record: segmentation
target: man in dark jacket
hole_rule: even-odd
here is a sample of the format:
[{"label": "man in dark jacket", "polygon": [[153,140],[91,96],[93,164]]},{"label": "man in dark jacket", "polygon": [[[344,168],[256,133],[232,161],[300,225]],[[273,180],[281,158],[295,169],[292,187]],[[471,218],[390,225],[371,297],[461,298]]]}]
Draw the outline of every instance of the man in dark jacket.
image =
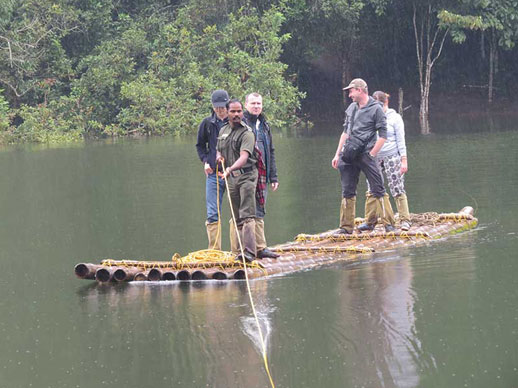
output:
[{"label": "man in dark jacket", "polygon": [[[226,105],[229,100],[228,93],[224,90],[215,90],[212,94],[211,99],[213,111],[211,115],[205,118],[201,123],[198,130],[196,148],[200,159],[203,164],[204,172],[206,176],[206,201],[207,215],[206,226],[209,243],[209,249],[214,249],[221,250],[221,224],[218,216],[221,212],[221,205],[225,190],[225,183],[223,179],[218,177],[216,173],[216,150],[217,140],[220,130],[228,121],[228,117]],[[219,198],[218,195],[218,184],[219,186]]]},{"label": "man in dark jacket", "polygon": [[251,127],[256,137],[256,144],[261,154],[261,156],[266,172],[266,182],[259,196],[262,200],[256,200],[256,234],[257,258],[276,258],[280,256],[268,249],[264,231],[265,202],[267,197],[268,183],[270,183],[273,191],[277,190],[279,185],[275,160],[275,155],[271,131],[270,127],[263,113],[263,100],[261,95],[257,93],[251,93],[246,96],[245,105],[244,122]]},{"label": "man in dark jacket", "polygon": [[[334,157],[332,161],[332,167],[340,170],[343,197],[340,212],[340,226],[339,233],[351,234],[354,228],[356,192],[360,171],[364,172],[368,180],[377,210],[375,216],[376,220],[380,217],[385,220],[382,198],[385,194],[383,178],[376,162],[376,156],[386,140],[387,132],[386,117],[380,104],[368,95],[367,83],[363,80],[358,78],[352,80],[344,90],[348,90],[349,96],[353,101],[346,110],[346,118],[343,131]],[[374,230],[375,224],[366,223],[359,226],[360,231]],[[384,229],[388,232],[395,230],[392,225],[387,224]],[[358,152],[349,152],[353,145],[357,145]]]}]

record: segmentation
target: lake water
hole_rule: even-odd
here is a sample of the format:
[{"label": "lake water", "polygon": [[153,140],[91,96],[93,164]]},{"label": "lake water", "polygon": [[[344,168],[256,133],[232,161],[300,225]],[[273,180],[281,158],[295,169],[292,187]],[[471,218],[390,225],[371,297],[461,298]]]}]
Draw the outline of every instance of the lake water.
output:
[{"label": "lake water", "polygon": [[[0,264],[0,388],[195,387],[269,387],[244,282],[99,285],[75,278],[73,268],[77,262],[98,262],[104,258],[169,260],[175,252],[183,254],[206,247],[204,191],[204,176],[194,148],[194,138],[180,139],[167,138],[109,143],[93,143],[57,148],[34,146],[0,148]],[[482,387],[518,388],[518,177],[517,126],[489,131],[457,129],[450,135],[444,127],[432,136],[408,135],[409,167],[407,186],[411,212],[455,212],[467,205],[473,206],[480,223],[476,230],[423,246],[375,254],[365,262],[333,265],[325,268],[253,281],[251,286],[268,347],[268,359],[276,387]],[[329,166],[339,135],[337,128],[321,128],[326,135],[294,136],[275,134],[280,184],[279,190],[269,195],[266,220],[267,238],[271,245],[291,240],[300,232],[314,233],[337,227],[340,198],[339,175]],[[224,248],[228,249],[228,206],[225,199]],[[364,183],[360,184],[357,214],[362,215]]]}]

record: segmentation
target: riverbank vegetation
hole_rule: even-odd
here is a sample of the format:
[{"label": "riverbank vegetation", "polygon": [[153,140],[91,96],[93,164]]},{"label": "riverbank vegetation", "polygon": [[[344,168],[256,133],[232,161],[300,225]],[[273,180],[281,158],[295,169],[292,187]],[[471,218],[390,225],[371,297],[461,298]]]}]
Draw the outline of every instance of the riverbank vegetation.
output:
[{"label": "riverbank vegetation", "polygon": [[246,93],[259,90],[265,97],[265,108],[274,126],[294,125],[310,116],[332,114],[338,117],[343,108],[343,87],[354,77],[364,77],[372,88],[392,91],[405,90],[405,96],[417,96],[422,133],[428,133],[429,99],[433,100],[433,93],[463,90],[474,96],[483,96],[488,104],[514,98],[518,87],[516,43],[518,39],[518,2],[511,0],[476,1],[404,0],[274,0],[126,0],[4,0],[0,6],[0,142],[52,142],[73,141],[91,137],[195,133],[199,121],[209,113],[211,91],[223,87],[234,97],[242,99]]}]

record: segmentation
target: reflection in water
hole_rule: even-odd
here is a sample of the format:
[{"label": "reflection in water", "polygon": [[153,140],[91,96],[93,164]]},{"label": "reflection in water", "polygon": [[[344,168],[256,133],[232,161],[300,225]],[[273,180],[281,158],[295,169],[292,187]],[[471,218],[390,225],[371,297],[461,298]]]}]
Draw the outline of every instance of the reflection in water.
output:
[{"label": "reflection in water", "polygon": [[403,260],[386,267],[374,266],[375,279],[380,286],[379,292],[380,310],[380,322],[385,329],[386,341],[383,355],[388,367],[388,374],[396,387],[418,387],[419,379],[415,362],[420,358],[421,350],[421,344],[415,332],[415,324],[414,305],[415,297],[412,287],[412,273],[409,260]]},{"label": "reflection in water", "polygon": [[[92,349],[97,349],[96,358],[83,359],[83,363],[98,362],[109,364],[109,358],[104,355],[105,345],[116,343],[123,344],[126,362],[143,362],[138,348],[156,348],[157,359],[153,361],[155,373],[163,373],[161,378],[181,385],[198,386],[203,381],[214,387],[262,387],[268,385],[262,363],[259,336],[249,303],[246,283],[233,281],[205,281],[193,283],[167,282],[100,285],[89,285],[78,292],[84,312],[90,322],[89,333],[97,333],[89,343]],[[435,259],[413,262],[409,257],[385,256],[360,265],[329,269],[338,279],[337,313],[329,320],[325,316],[318,326],[310,325],[308,331],[302,330],[305,318],[295,316],[296,328],[292,337],[286,327],[273,331],[275,314],[288,313],[274,304],[268,288],[285,284],[290,279],[280,278],[278,282],[263,280],[252,281],[252,290],[266,346],[275,349],[267,354],[278,377],[284,360],[279,358],[279,339],[285,347],[293,339],[294,350],[302,343],[302,365],[309,360],[307,371],[314,384],[328,381],[326,376],[315,378],[327,362],[311,365],[313,357],[320,352],[336,368],[329,378],[332,382],[339,375],[350,386],[366,387],[409,388],[422,386],[422,375],[437,373],[436,351],[426,351],[417,329],[416,304],[420,304],[415,283],[415,272],[443,271]],[[443,263],[450,259],[459,266],[449,264],[449,274],[455,281],[472,279],[473,268],[465,262],[474,258],[469,246],[459,249],[458,245],[471,242],[470,236],[458,236],[456,240],[458,256],[442,257],[440,252],[445,250],[435,244],[421,249],[436,250],[434,257],[439,257]],[[310,380],[304,380],[299,376],[287,376],[280,375],[280,386],[313,386]],[[323,342],[308,348],[303,345],[307,335],[312,336],[318,329],[323,331]],[[297,316],[305,308],[311,316],[311,291],[301,294],[306,305],[297,305]],[[140,371],[126,371],[127,378],[145,384],[145,379]],[[316,278],[324,273],[317,271],[310,276]]]},{"label": "reflection in water", "polygon": [[[347,289],[341,291],[341,309],[334,333],[340,351],[348,353],[345,365],[345,379],[351,382],[353,386],[370,387],[423,387],[423,377],[438,375],[445,364],[438,361],[450,356],[443,354],[442,349],[436,349],[437,338],[433,338],[431,344],[428,337],[424,344],[421,328],[431,325],[444,325],[446,316],[441,310],[450,294],[460,296],[469,291],[462,284],[472,284],[476,268],[472,265],[476,256],[471,245],[474,236],[469,233],[453,237],[449,241],[438,244],[434,243],[427,247],[417,248],[434,254],[428,258],[410,260],[414,253],[409,257],[402,259],[398,256],[383,257],[381,262],[377,258],[370,263],[350,268],[342,273],[342,282]],[[449,286],[434,292],[444,295],[437,300],[429,301],[430,290],[437,286],[438,278]],[[475,325],[469,319],[455,336],[460,337],[466,336],[467,332],[463,328]],[[432,314],[422,315],[423,303],[429,311],[439,310]],[[416,284],[417,275],[420,279],[421,284]],[[454,250],[449,249],[448,245],[455,246]]]},{"label": "reflection in water", "polygon": [[[89,286],[81,289],[78,293],[82,300],[80,304],[89,317],[93,317],[90,331],[98,333],[89,344],[102,350],[105,339],[102,334],[109,326],[110,340],[105,343],[114,341],[113,332],[118,330],[119,343],[124,343],[126,357],[137,360],[141,357],[138,353],[139,347],[155,346],[157,355],[154,366],[163,370],[165,380],[189,386],[206,386],[223,387],[227,386],[242,387],[267,386],[267,381],[262,364],[262,354],[255,322],[249,304],[246,283],[234,281],[205,281],[192,283],[170,282],[153,283],[147,282],[118,285]],[[266,294],[267,281],[253,281],[251,285],[265,340],[269,339],[272,326],[268,317],[273,310],[267,303]],[[130,380],[146,382],[140,370],[126,370],[125,374]],[[96,357],[103,358],[102,352]]]},{"label": "reflection in water", "polygon": [[345,321],[352,327],[342,328],[338,331],[345,334],[342,338],[338,337],[342,346],[348,346],[352,362],[348,365],[347,372],[350,380],[355,386],[376,387],[417,387],[419,383],[418,367],[416,363],[421,354],[421,344],[416,334],[415,327],[414,305],[416,297],[412,287],[412,270],[408,260],[376,262],[367,266],[344,271],[344,283],[349,287],[345,295],[342,314],[356,317]]}]

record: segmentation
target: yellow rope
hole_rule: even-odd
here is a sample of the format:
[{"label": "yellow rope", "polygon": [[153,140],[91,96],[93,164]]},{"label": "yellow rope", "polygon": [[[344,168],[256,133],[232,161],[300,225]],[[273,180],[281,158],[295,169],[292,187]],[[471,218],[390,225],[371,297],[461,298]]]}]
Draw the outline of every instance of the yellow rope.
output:
[{"label": "yellow rope", "polygon": [[316,242],[328,240],[335,242],[340,242],[354,240],[360,241],[365,240],[371,240],[377,238],[387,238],[396,239],[400,238],[404,239],[419,238],[423,238],[428,239],[432,237],[426,232],[378,232],[376,233],[365,233],[343,234],[316,235],[300,234],[295,237],[295,241],[300,243],[309,242]]},{"label": "yellow rope", "polygon": [[371,253],[375,251],[374,248],[368,247],[357,247],[353,246],[345,247],[317,247],[297,246],[293,246],[295,247],[277,248],[272,249],[273,251],[278,252],[288,253],[303,252],[308,251],[306,252],[327,253]]},{"label": "yellow rope", "polygon": [[[243,268],[242,264],[235,260],[235,256],[230,252],[207,249],[189,253],[189,254],[181,258],[176,252],[173,256],[171,261],[148,261],[120,260],[106,259],[100,262],[104,266],[135,267],[144,269],[159,268],[175,269],[176,270],[200,268],[200,269],[217,268],[232,268],[239,269]],[[263,265],[259,262],[254,262],[247,265],[253,269],[259,269],[263,270]]]},{"label": "yellow rope", "polygon": [[463,222],[467,220],[471,220],[475,217],[469,214],[453,213],[448,213],[446,214],[440,214],[439,217],[440,220],[448,220],[453,221],[457,223]]},{"label": "yellow rope", "polygon": [[[259,322],[254,303],[250,287],[248,274],[247,271],[247,264],[245,258],[243,247],[238,229],[236,220],[233,208],[228,185],[228,180],[225,176],[225,181],[231,213],[232,219],[238,239],[239,244],[241,253],[242,261],[244,269],[248,293],[252,310],[254,315],[260,338],[261,345],[262,349],[262,353],[264,365],[272,388],[276,388],[275,387],[269,368],[265,345],[261,328]],[[225,167],[224,160],[222,160],[223,171],[226,171]]]}]

